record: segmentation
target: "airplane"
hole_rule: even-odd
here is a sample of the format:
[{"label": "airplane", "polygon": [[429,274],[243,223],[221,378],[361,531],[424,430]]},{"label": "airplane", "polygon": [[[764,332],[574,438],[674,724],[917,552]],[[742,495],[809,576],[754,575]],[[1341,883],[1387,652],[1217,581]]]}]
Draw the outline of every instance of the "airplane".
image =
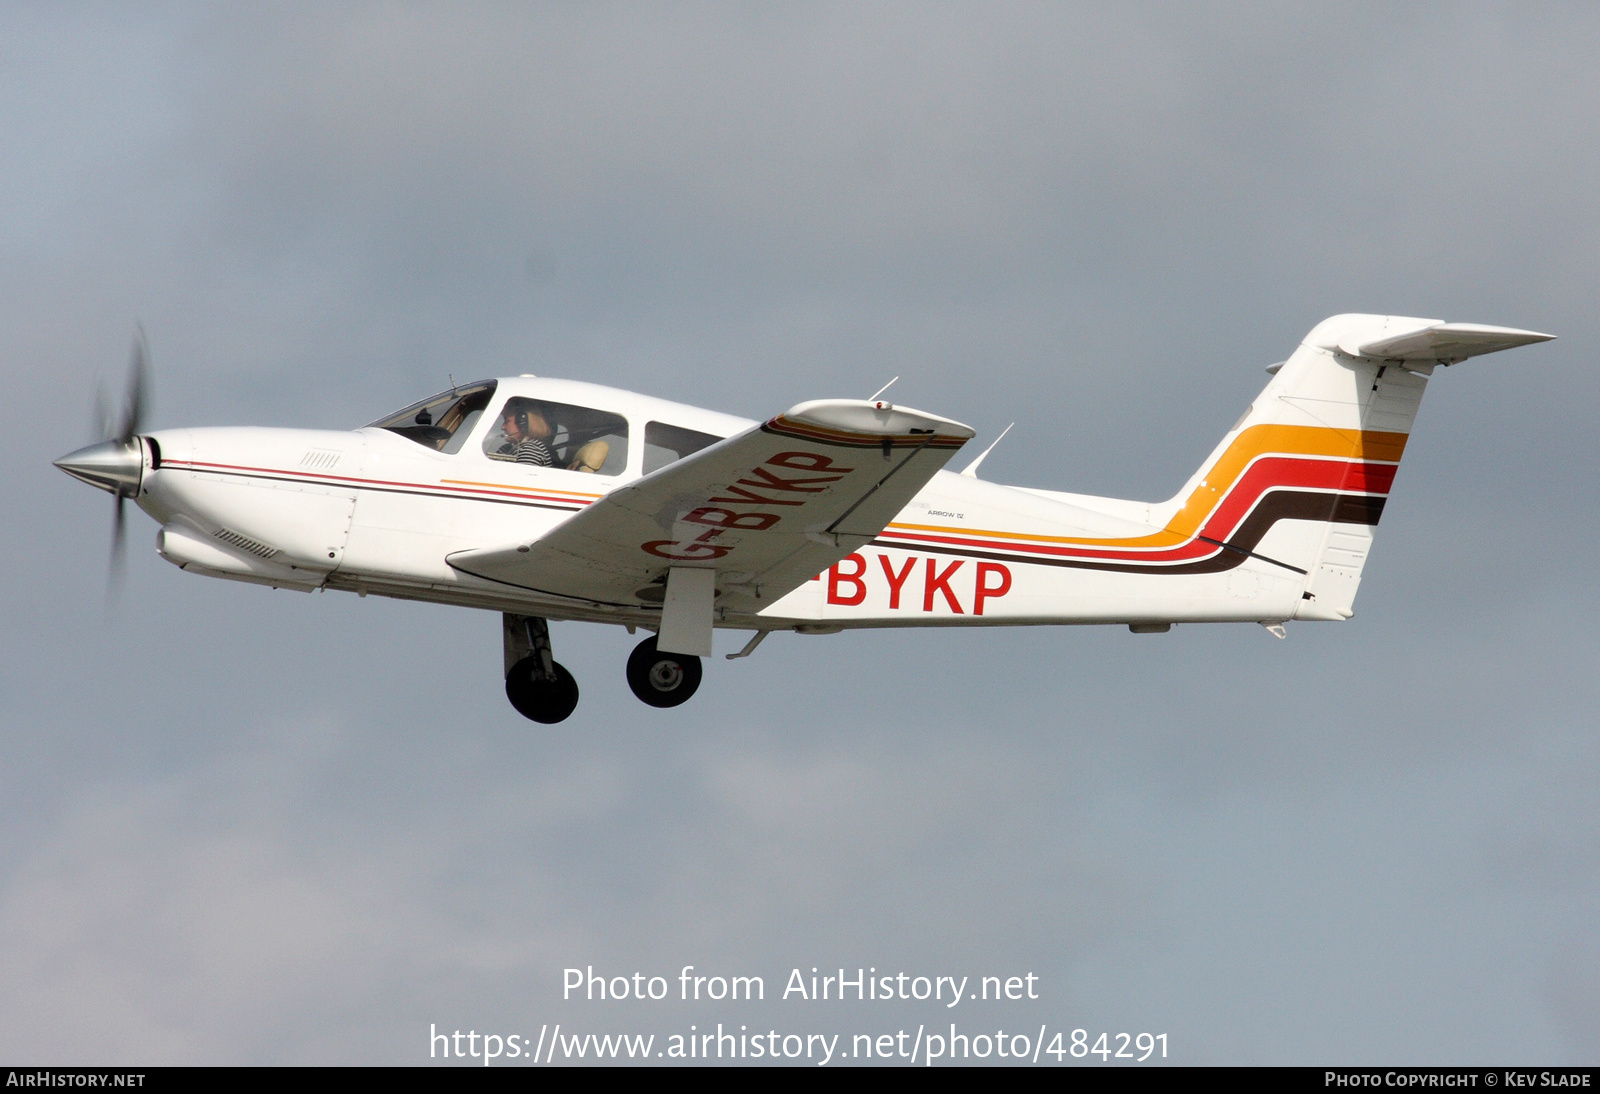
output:
[{"label": "airplane", "polygon": [[1425,387],[1436,367],[1553,338],[1533,331],[1397,316],[1341,314],[1316,325],[1185,485],[1165,502],[1131,501],[991,483],[976,476],[992,444],[959,474],[945,466],[976,434],[968,425],[878,398],[807,401],[760,422],[591,383],[526,375],[460,384],[352,431],[244,427],[142,430],[149,353],[140,330],[122,415],[105,440],[54,461],[65,473],[116,496],[115,548],[119,553],[128,498],[158,522],[157,553],[188,573],[299,591],[337,590],[500,612],[506,692],[512,707],[536,723],[559,724],[577,707],[578,683],[553,656],[549,620],[590,621],[650,632],[628,659],[625,676],[636,697],[655,708],[677,707],[697,691],[717,628],[754,632],[732,659],[747,657],[773,630],[824,635],[862,627],[1121,624],[1142,635],[1200,622],[1257,622],[1282,638],[1288,621],[1346,620]]}]

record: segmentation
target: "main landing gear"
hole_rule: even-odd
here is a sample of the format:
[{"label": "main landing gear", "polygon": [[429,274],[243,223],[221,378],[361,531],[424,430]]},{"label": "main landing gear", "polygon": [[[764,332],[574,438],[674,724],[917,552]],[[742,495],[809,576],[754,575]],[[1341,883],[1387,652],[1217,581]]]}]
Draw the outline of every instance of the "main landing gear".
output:
[{"label": "main landing gear", "polygon": [[693,696],[702,679],[701,660],[698,656],[660,652],[657,648],[657,636],[652,636],[640,643],[629,657],[626,670],[627,680],[634,694],[645,703],[658,708],[674,707],[683,703]]},{"label": "main landing gear", "polygon": [[[545,724],[561,723],[572,714],[580,698],[577,682],[566,668],[553,660],[548,624],[544,618],[509,614],[503,615],[506,694],[513,707],[526,718]],[[640,700],[656,708],[669,708],[682,704],[694,695],[702,680],[701,658],[695,656],[658,651],[656,635],[641,641],[628,659],[626,674],[630,688]]]},{"label": "main landing gear", "polygon": [[513,707],[528,719],[545,724],[559,723],[571,715],[579,700],[578,683],[565,667],[553,661],[547,621],[542,618],[508,614],[503,614],[506,685],[506,694]]}]

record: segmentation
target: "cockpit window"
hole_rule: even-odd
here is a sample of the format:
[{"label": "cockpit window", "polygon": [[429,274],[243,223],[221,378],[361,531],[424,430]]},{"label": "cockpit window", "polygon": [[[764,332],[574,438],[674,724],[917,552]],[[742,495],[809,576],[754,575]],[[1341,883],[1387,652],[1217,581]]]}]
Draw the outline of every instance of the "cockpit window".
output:
[{"label": "cockpit window", "polygon": [[495,381],[486,381],[452,389],[407,407],[393,415],[372,423],[370,427],[387,429],[427,447],[446,453],[455,453],[460,449],[491,400],[497,386]]},{"label": "cockpit window", "polygon": [[648,474],[720,441],[724,438],[656,421],[649,421],[645,428],[645,441],[643,473]]},{"label": "cockpit window", "polygon": [[515,396],[501,408],[496,426],[487,433],[484,450],[491,459],[583,472],[620,475],[627,464],[628,424],[624,417],[597,409]]}]

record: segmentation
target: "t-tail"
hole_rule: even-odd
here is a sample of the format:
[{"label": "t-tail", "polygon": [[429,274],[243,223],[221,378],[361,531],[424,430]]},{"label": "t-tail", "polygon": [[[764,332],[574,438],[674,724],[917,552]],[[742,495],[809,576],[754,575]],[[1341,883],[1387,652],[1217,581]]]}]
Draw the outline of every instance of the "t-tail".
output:
[{"label": "t-tail", "polygon": [[1302,595],[1292,618],[1323,620],[1349,619],[1364,565],[1428,380],[1438,366],[1454,364],[1469,357],[1548,340],[1552,335],[1506,328],[1393,316],[1344,314],[1320,322],[1286,362],[1274,367],[1272,380],[1187,485],[1169,502],[1151,507],[1152,521],[1170,536],[1213,551],[1213,565],[1251,557],[1286,574],[1304,574]]}]

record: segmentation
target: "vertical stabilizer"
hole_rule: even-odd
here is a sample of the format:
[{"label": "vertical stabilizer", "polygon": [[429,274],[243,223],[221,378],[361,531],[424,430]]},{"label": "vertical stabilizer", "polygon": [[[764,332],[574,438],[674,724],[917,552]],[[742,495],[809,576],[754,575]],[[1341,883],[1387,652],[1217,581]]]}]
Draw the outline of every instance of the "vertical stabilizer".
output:
[{"label": "vertical stabilizer", "polygon": [[1372,540],[1430,375],[1439,365],[1552,337],[1531,332],[1406,317],[1350,314],[1332,317],[1315,327],[1181,492],[1155,511],[1169,533],[1199,538],[1304,574],[1304,588],[1295,619],[1348,619]]}]

